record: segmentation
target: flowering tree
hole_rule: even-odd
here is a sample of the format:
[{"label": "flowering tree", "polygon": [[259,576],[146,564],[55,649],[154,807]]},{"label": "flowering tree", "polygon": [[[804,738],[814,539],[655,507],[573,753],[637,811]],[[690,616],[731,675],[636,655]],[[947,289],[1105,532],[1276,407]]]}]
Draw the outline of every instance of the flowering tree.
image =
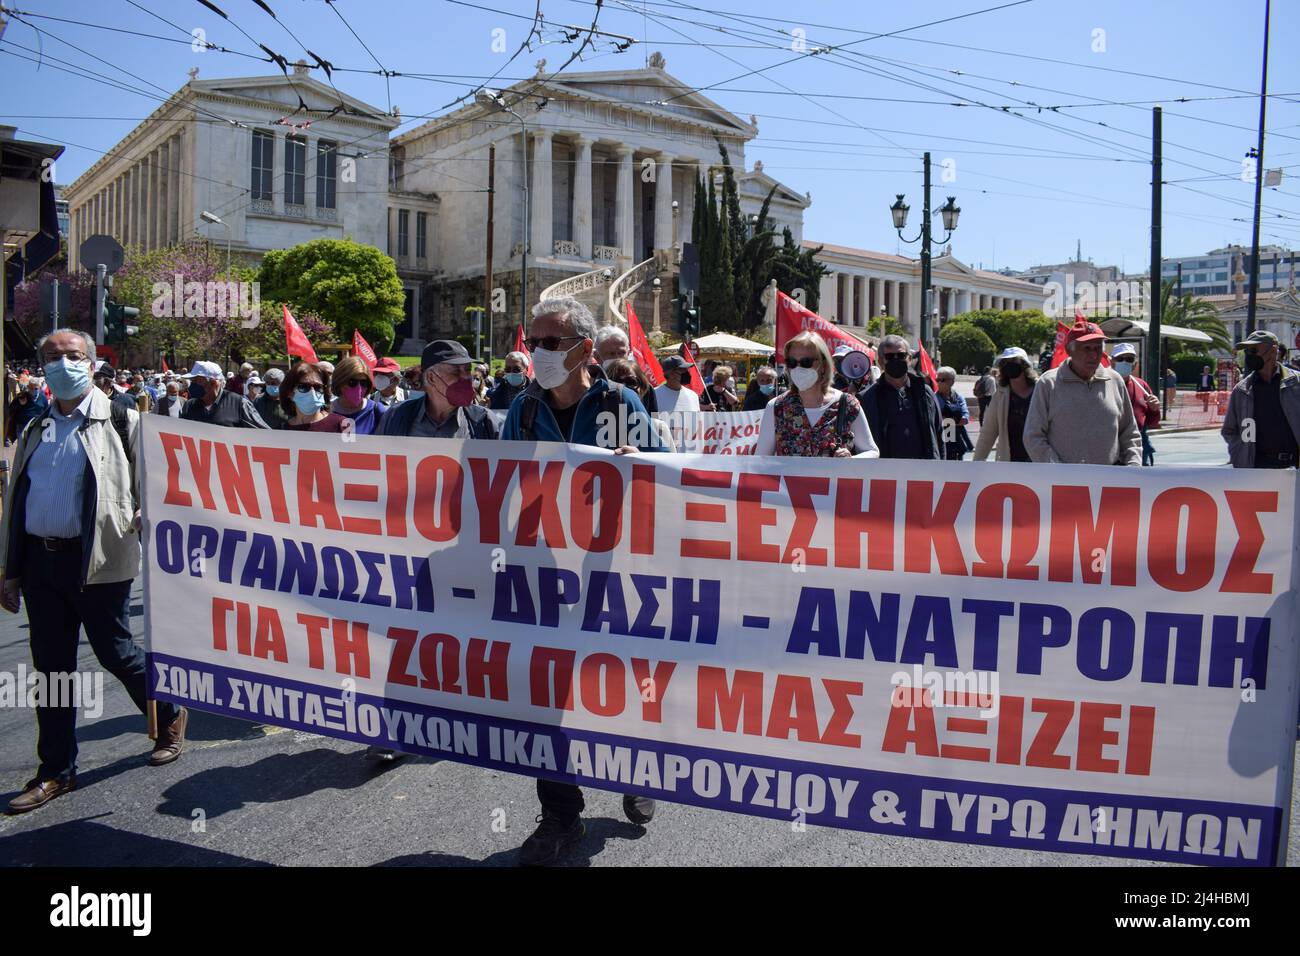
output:
[{"label": "flowering tree", "polygon": [[57,279],[62,284],[68,284],[71,288],[71,307],[69,315],[60,315],[59,326],[79,329],[94,334],[95,324],[93,314],[95,297],[94,277],[83,269],[69,275],[66,269],[52,271],[47,268],[40,273],[38,277],[17,285],[14,291],[14,309],[12,318],[33,341],[51,330],[51,325],[41,312],[41,287]]}]

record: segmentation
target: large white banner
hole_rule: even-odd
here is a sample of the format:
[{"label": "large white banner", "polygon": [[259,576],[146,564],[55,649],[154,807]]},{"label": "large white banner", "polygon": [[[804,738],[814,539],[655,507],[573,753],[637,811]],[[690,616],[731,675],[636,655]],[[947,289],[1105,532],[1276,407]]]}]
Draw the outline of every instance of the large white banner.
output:
[{"label": "large white banner", "polygon": [[152,695],[224,714],[600,788],[807,823],[974,843],[1208,864],[1276,865],[1285,842],[1297,708],[1295,472],[634,454],[625,456],[548,444],[406,439],[237,430],[144,416],[146,595]]}]

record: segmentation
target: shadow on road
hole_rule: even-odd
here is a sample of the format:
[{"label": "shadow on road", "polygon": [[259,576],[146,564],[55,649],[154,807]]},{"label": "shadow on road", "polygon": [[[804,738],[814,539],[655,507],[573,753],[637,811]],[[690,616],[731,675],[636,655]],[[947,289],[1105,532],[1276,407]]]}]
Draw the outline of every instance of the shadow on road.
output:
[{"label": "shadow on road", "polygon": [[355,753],[319,748],[313,751],[274,754],[243,767],[222,766],[200,771],[180,780],[163,792],[163,801],[158,808],[159,813],[190,819],[194,808],[202,808],[208,819],[257,803],[272,803],[296,799],[328,789],[347,790],[364,786],[375,777],[371,765]]},{"label": "shadow on road", "polygon": [[119,866],[265,866],[269,864],[183,842],[123,831],[90,818],[86,818],[19,832],[0,839],[0,865],[101,867]]},{"label": "shadow on road", "polygon": [[[602,852],[610,840],[640,840],[645,834],[645,828],[626,821],[607,817],[585,818],[586,834],[582,842],[560,860],[557,867],[590,867],[595,856]],[[511,867],[517,865],[518,847],[498,852],[478,861],[468,857],[432,852],[403,855],[374,865],[384,867]],[[527,837],[525,832],[519,839],[520,844]]]}]

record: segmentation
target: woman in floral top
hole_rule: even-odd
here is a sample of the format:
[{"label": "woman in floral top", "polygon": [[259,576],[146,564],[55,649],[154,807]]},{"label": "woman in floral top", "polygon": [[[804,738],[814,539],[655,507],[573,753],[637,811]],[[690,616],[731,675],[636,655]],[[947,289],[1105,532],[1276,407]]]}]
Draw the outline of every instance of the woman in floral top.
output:
[{"label": "woman in floral top", "polygon": [[857,399],[831,386],[834,368],[830,353],[823,339],[815,333],[805,332],[787,340],[784,351],[785,364],[793,387],[770,402],[764,409],[755,454],[768,456],[835,457],[879,458],[879,453]]}]

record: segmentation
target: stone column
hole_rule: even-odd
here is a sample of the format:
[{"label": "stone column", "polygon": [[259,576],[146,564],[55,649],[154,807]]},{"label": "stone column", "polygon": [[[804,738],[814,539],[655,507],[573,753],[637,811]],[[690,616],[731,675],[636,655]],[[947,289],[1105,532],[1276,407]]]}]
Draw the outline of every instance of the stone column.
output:
[{"label": "stone column", "polygon": [[163,247],[171,243],[169,232],[170,206],[173,200],[171,190],[170,151],[169,142],[160,146],[157,153],[161,167],[160,171],[159,202],[160,211],[159,218],[159,242]]},{"label": "stone column", "polygon": [[146,226],[144,230],[147,236],[148,249],[158,249],[157,219],[156,214],[159,173],[154,154],[152,152],[148,155],[146,200],[144,208]]},{"label": "stone column", "polygon": [[591,260],[593,255],[592,222],[592,140],[584,136],[576,136],[574,140],[577,152],[574,173],[574,187],[572,220],[573,226],[573,239],[578,245],[580,259]]},{"label": "stone column", "polygon": [[660,153],[656,160],[654,244],[656,249],[670,248],[674,245],[673,232],[673,155],[668,153]]},{"label": "stone column", "polygon": [[[154,185],[152,200],[151,226],[155,239],[155,247],[162,247],[166,245],[166,241],[164,228],[165,220],[166,166],[163,148],[159,145],[150,154],[155,172],[153,177]],[[226,211],[225,217],[231,215]]]},{"label": "stone column", "polygon": [[547,128],[534,133],[533,145],[531,195],[531,221],[530,254],[534,257],[549,257],[554,255],[552,215],[552,132]]},{"label": "stone column", "polygon": [[629,264],[632,260],[635,247],[634,241],[635,229],[633,176],[633,147],[620,145],[618,149],[619,162],[616,198],[616,229],[620,254]]},{"label": "stone column", "polygon": [[[884,300],[882,280],[873,277],[868,279],[869,287],[870,291],[869,296],[869,306],[868,327],[870,330],[872,323],[877,321],[879,314],[880,308]],[[878,326],[876,330],[878,334]]]},{"label": "stone column", "polygon": [[902,317],[900,311],[901,306],[900,297],[900,283],[896,280],[886,280],[888,299],[888,312],[891,317],[896,318],[902,321]]}]

